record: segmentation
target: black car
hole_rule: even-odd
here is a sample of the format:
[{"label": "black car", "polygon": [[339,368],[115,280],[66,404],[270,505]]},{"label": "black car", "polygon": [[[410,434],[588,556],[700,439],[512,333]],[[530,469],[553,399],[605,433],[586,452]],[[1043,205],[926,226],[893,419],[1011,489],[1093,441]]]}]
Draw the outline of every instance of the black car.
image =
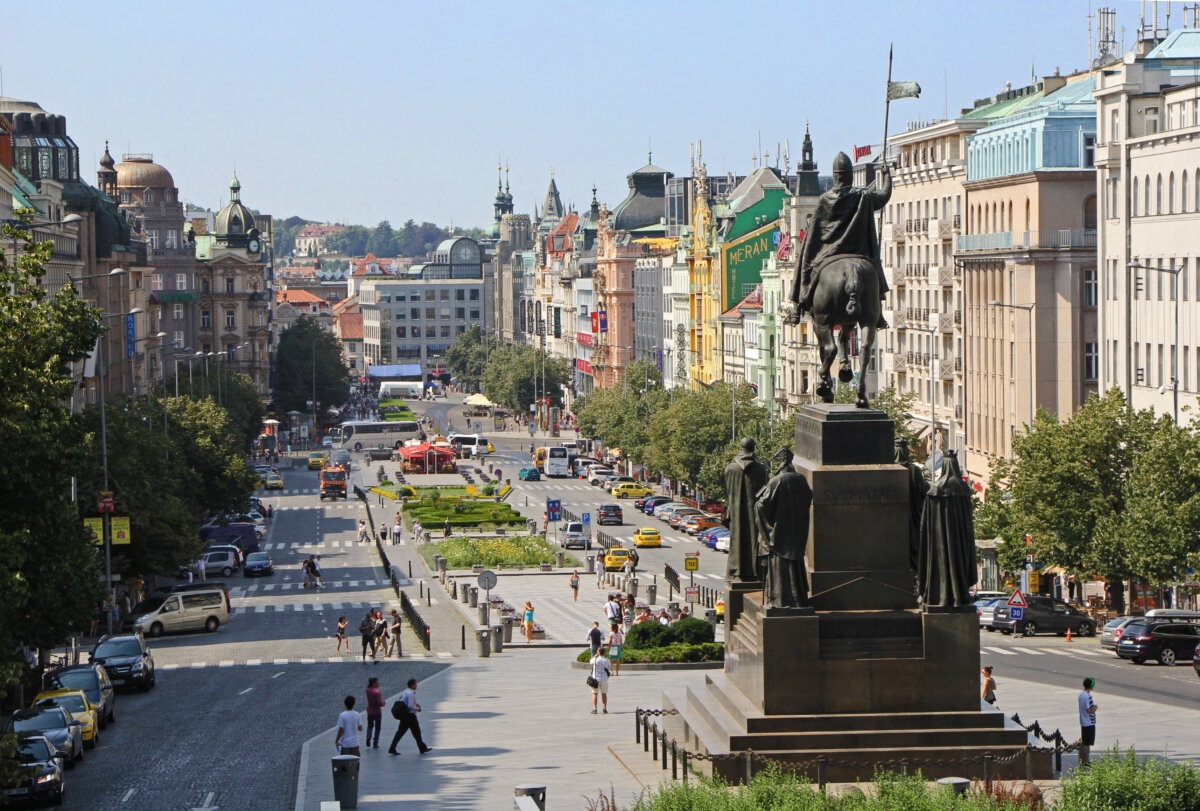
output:
[{"label": "black car", "polygon": [[129,686],[137,686],[140,691],[145,692],[152,688],[156,682],[154,659],[142,636],[138,634],[103,636],[91,653],[91,661],[102,666],[114,687]]},{"label": "black car", "polygon": [[1139,665],[1150,659],[1155,659],[1165,665],[1172,665],[1181,659],[1187,659],[1200,641],[1200,627],[1193,623],[1167,620],[1136,619],[1125,626],[1116,648],[1117,656],[1128,659]]},{"label": "black car", "polygon": [[990,627],[1007,634],[1015,632],[1029,637],[1041,632],[1053,632],[1063,635],[1069,630],[1077,636],[1092,636],[1096,630],[1096,623],[1091,617],[1062,601],[1043,596],[1028,595],[1025,608],[996,603]]},{"label": "black car", "polygon": [[62,762],[64,754],[58,751],[51,741],[42,735],[30,735],[20,740],[17,751],[17,762],[27,775],[14,787],[4,789],[1,793],[4,805],[29,801],[41,802],[48,800],[55,805],[61,805],[64,797],[64,776]]},{"label": "black car", "polygon": [[623,514],[620,506],[612,504],[600,505],[598,510],[597,521],[597,525],[623,525]]},{"label": "black car", "polygon": [[73,768],[76,762],[83,760],[83,745],[81,723],[74,720],[67,710],[59,706],[49,706],[33,709],[19,709],[10,716],[1,732],[7,734],[43,736],[64,759],[68,768]]},{"label": "black car", "polygon": [[67,666],[50,671],[45,678],[45,689],[63,689],[82,690],[94,704],[100,708],[100,726],[102,730],[115,720],[115,696],[112,684],[104,668],[94,663]]}]

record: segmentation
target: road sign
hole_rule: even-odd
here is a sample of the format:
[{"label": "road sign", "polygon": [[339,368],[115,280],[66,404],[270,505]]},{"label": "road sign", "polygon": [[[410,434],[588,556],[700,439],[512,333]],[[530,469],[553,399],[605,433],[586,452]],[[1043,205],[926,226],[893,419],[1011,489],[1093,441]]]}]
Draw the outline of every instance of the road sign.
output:
[{"label": "road sign", "polygon": [[497,585],[497,576],[492,570],[484,570],[478,575],[477,580],[479,587],[489,591]]},{"label": "road sign", "polygon": [[1023,608],[1021,607],[1014,606],[1009,608],[1009,615],[1010,619],[1015,620],[1019,620],[1023,618]]},{"label": "road sign", "polygon": [[685,571],[698,571],[699,567],[699,561],[698,557],[689,556],[685,558]]},{"label": "road sign", "polygon": [[1022,608],[1027,607],[1027,603],[1020,589],[1016,589],[1007,601],[1007,605],[1011,607],[1017,607]]},{"label": "road sign", "polygon": [[692,603],[698,602],[699,598],[699,586],[687,586],[685,589],[685,598],[687,602]]},{"label": "road sign", "polygon": [[546,506],[547,520],[556,522],[561,520],[561,501],[547,499]]},{"label": "road sign", "polygon": [[110,520],[111,544],[116,545],[131,543],[130,534],[130,520],[128,516],[122,517],[113,516]]},{"label": "road sign", "polygon": [[588,525],[591,521],[591,514],[586,512],[582,513],[581,522]]},{"label": "road sign", "polygon": [[101,491],[98,507],[98,512],[105,513],[112,513],[114,510],[114,493],[111,491]]}]

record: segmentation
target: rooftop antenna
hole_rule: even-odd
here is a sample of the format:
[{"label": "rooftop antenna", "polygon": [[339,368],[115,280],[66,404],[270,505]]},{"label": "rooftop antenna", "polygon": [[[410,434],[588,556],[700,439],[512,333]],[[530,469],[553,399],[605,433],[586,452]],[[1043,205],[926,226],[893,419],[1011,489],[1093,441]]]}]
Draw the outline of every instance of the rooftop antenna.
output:
[{"label": "rooftop antenna", "polygon": [[783,156],[785,171],[785,175],[790,169],[790,146],[789,139],[784,139],[784,151]]},{"label": "rooftop antenna", "polygon": [[762,160],[762,165],[765,166],[766,162],[766,156],[763,152],[762,147],[761,134],[761,130],[759,130],[757,135],[758,149],[758,158]]},{"label": "rooftop antenna", "polygon": [[691,142],[689,146],[690,155],[689,159],[690,175],[691,177],[695,177],[696,173],[696,161],[695,142]]}]

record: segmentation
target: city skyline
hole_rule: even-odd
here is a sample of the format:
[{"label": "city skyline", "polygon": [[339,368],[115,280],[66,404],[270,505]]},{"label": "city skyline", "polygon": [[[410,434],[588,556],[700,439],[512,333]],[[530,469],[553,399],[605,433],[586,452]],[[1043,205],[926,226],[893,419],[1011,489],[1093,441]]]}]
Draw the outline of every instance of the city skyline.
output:
[{"label": "city skyline", "polygon": [[[470,227],[489,223],[498,160],[507,164],[517,210],[531,212],[554,175],[566,204],[585,210],[595,183],[599,198],[613,206],[626,195],[625,176],[648,159],[678,175],[687,173],[690,146],[700,140],[709,174],[748,174],[761,147],[771,165],[787,141],[795,163],[807,123],[823,174],[838,151],[878,142],[883,134],[883,95],[889,43],[895,46],[894,80],[920,82],[923,97],[901,101],[891,113],[890,131],[903,131],[906,122],[952,116],[978,99],[1061,69],[1064,74],[1087,67],[1089,2],[1046,5],[1024,2],[964,9],[867,4],[839,17],[820,5],[758,2],[740,6],[743,35],[728,37],[716,3],[613,7],[604,13],[532,2],[514,9],[466,4],[460,23],[448,23],[434,8],[374,9],[363,5],[332,19],[316,4],[269,4],[251,9],[218,2],[202,16],[172,6],[134,15],[132,5],[97,7],[74,2],[55,15],[58,56],[44,59],[49,12],[34,10],[12,23],[3,61],[3,95],[31,100],[68,119],[68,130],[80,146],[81,174],[91,182],[106,139],[116,153],[150,153],[173,174],[184,200],[216,210],[226,201],[229,176],[237,170],[248,205],[276,216],[370,225],[414,219]],[[94,54],[94,32],[119,23],[127,56],[120,61],[128,92],[108,73],[86,69]],[[1116,10],[1126,49],[1132,44],[1141,6],[1122,2]],[[996,55],[980,61],[977,46],[985,34]],[[1171,27],[1182,25],[1182,3],[1171,4]],[[853,100],[836,120],[822,112]],[[161,36],[187,26],[187,37]]]}]

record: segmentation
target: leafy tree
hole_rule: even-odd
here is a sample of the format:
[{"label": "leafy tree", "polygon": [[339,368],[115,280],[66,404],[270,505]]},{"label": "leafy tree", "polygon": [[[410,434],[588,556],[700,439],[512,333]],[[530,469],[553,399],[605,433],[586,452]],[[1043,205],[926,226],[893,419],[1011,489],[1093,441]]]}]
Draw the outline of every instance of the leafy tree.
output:
[{"label": "leafy tree", "polygon": [[[72,365],[85,357],[101,334],[99,313],[81,300],[69,284],[51,295],[41,283],[54,243],[34,243],[24,226],[3,225],[4,241],[19,245],[15,267],[0,251],[0,435],[4,436],[5,452],[0,457],[0,473],[11,495],[0,515],[0,651],[0,689],[8,689],[27,673],[13,652],[23,643],[43,649],[61,641],[72,630],[86,628],[101,592],[97,555],[71,501],[71,475],[78,466],[83,434],[78,420],[68,407],[77,388]],[[0,736],[0,784],[9,785],[15,775],[11,759],[15,744],[14,736]],[[31,212],[21,209],[18,217],[28,224]]]},{"label": "leafy tree", "polygon": [[371,232],[366,245],[366,251],[380,258],[389,258],[397,256],[398,246],[395,233],[387,220],[383,220]]},{"label": "leafy tree", "polygon": [[324,243],[330,251],[346,256],[365,256],[367,244],[371,234],[366,228],[356,225],[350,225],[340,232],[332,234],[325,239]]},{"label": "leafy tree", "polygon": [[307,404],[315,391],[316,399],[323,409],[344,404],[349,394],[348,382],[349,370],[342,357],[341,349],[335,336],[325,330],[313,318],[302,316],[281,334],[277,353],[276,404],[281,413],[291,410],[304,412],[312,410]]},{"label": "leafy tree", "polygon": [[525,345],[503,345],[491,352],[490,359],[482,378],[483,391],[488,398],[496,403],[505,405],[514,410],[526,411],[535,399],[535,390],[538,397],[548,396],[552,405],[563,406],[563,388],[570,383],[571,375],[569,368],[564,360],[551,357],[544,352]]},{"label": "leafy tree", "polygon": [[483,336],[480,325],[475,325],[460,335],[446,352],[446,361],[452,373],[457,380],[471,387],[480,387],[490,354],[501,344],[493,336]]}]

